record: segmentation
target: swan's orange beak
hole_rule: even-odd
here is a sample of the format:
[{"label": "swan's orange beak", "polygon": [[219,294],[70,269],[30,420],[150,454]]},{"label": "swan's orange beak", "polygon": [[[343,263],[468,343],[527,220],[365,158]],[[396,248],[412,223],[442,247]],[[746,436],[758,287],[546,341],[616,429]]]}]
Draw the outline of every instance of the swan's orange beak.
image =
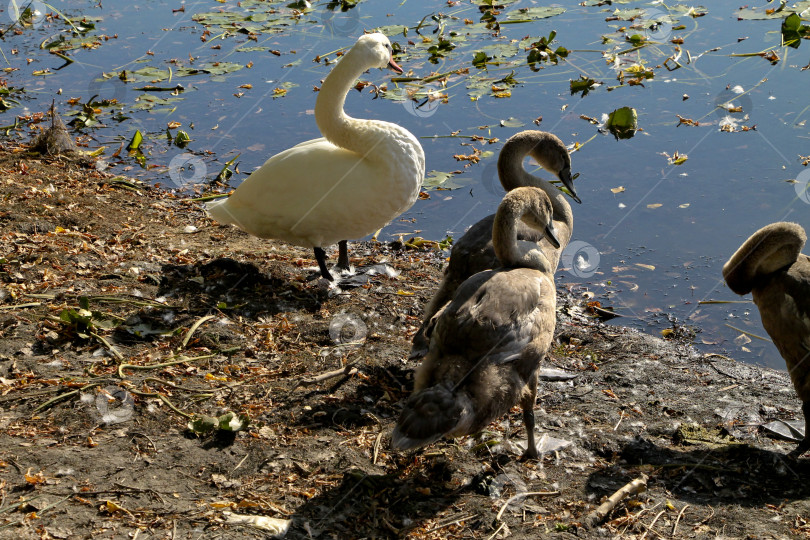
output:
[{"label": "swan's orange beak", "polygon": [[403,73],[404,70],[394,61],[393,57],[391,57],[388,64],[388,67],[395,71],[395,72],[399,74]]}]

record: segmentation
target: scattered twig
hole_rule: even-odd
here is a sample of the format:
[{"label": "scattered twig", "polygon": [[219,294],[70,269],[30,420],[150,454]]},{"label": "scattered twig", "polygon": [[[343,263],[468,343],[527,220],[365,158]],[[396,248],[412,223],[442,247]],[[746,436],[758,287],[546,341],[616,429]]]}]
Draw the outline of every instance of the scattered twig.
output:
[{"label": "scattered twig", "polygon": [[487,538],[487,540],[491,540],[496,537],[499,532],[506,526],[506,524],[502,522],[496,531],[491,535]]},{"label": "scattered twig", "polygon": [[462,521],[470,519],[476,517],[476,514],[463,514],[457,517],[452,516],[444,522],[440,522],[439,524],[425,532],[425,535],[443,528],[457,524]]},{"label": "scattered twig", "polygon": [[206,315],[195,322],[188,331],[184,337],[181,343],[181,349],[185,348],[194,332],[203,324],[208,321],[216,317],[215,315]]},{"label": "scattered twig", "polygon": [[372,464],[376,465],[377,460],[379,452],[380,445],[383,433],[382,430],[376,437],[373,449],[373,457]]},{"label": "scattered twig", "polygon": [[233,348],[227,349],[210,354],[196,357],[181,357],[180,359],[156,364],[138,365],[123,363],[118,366],[118,375],[121,379],[125,378],[124,369],[139,370],[148,370],[171,366],[184,363],[189,363],[205,359],[213,358],[220,354],[224,354],[238,350],[239,350],[239,346]]},{"label": "scattered twig", "polygon": [[247,459],[250,455],[250,452],[248,452],[242,460],[232,469],[232,473],[242,466],[243,464]]},{"label": "scattered twig", "polygon": [[310,386],[324,381],[333,378],[343,375],[348,377],[355,374],[358,370],[355,366],[354,361],[341,368],[327,372],[314,376],[302,378],[295,384],[291,390],[294,390],[300,386]]},{"label": "scattered twig", "polygon": [[111,344],[102,336],[93,332],[88,332],[90,336],[96,339],[100,342],[115,356],[118,361],[124,361],[124,356]]},{"label": "scattered twig", "polygon": [[499,511],[495,518],[495,522],[500,521],[501,518],[506,508],[515,500],[519,498],[523,498],[531,496],[552,496],[561,494],[559,491],[545,491],[543,492],[534,492],[518,493],[509,498],[502,507]]},{"label": "scattered twig", "polygon": [[99,382],[95,382],[86,385],[78,389],[67,392],[55,397],[39,406],[34,410],[32,414],[34,415],[45,410],[49,408],[60,401],[93,387],[98,386],[103,383]]},{"label": "scattered twig", "polygon": [[0,306],[0,310],[8,310],[28,308],[40,306],[43,303],[39,302],[31,302],[33,303],[18,304],[14,305]]},{"label": "scattered twig", "polygon": [[[67,496],[46,507],[42,509],[37,511],[37,515],[40,516],[49,510],[61,504],[75,495],[71,494]],[[15,522],[11,522],[4,525],[0,526],[0,530],[23,523],[29,518],[27,516]]]},{"label": "scattered twig", "polygon": [[168,398],[160,394],[156,395],[160,399],[175,412],[188,419],[190,419],[194,416],[192,414],[186,413],[174,406]]},{"label": "scattered twig", "polygon": [[660,517],[662,515],[666,512],[666,508],[657,514],[649,526],[642,524],[645,528],[645,533],[641,536],[639,540],[643,540],[647,535],[647,533],[651,531],[658,536],[662,536],[660,534],[653,530],[653,527],[657,521]]},{"label": "scattered twig", "polygon": [[677,529],[679,522],[683,515],[685,511],[689,506],[689,504],[685,504],[680,511],[674,523],[671,534],[672,537],[675,537]]},{"label": "scattered twig", "polygon": [[726,323],[725,326],[741,333],[742,334],[764,341],[773,343],[769,338],[764,337],[747,331]]},{"label": "scattered twig", "polygon": [[17,501],[7,506],[0,507],[0,514],[6,513],[6,512],[17,509],[26,504],[34,500],[41,498],[44,495],[37,495],[30,498],[21,501]]},{"label": "scattered twig", "polygon": [[603,503],[593,511],[586,516],[583,521],[583,527],[590,529],[602,522],[605,518],[625,497],[646,491],[648,477],[645,473],[639,477],[626,484],[612,495]]},{"label": "scattered twig", "polygon": [[155,444],[150,437],[145,434],[138,432],[131,432],[129,433],[133,436],[139,436],[143,437],[149,441],[155,451],[157,451],[157,448]]}]

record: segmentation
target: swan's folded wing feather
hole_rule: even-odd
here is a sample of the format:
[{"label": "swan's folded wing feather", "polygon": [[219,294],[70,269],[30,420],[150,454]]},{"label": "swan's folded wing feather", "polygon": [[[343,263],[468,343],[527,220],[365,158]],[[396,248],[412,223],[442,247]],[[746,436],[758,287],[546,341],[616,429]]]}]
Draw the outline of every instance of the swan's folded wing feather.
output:
[{"label": "swan's folded wing feather", "polygon": [[[397,214],[403,203],[395,197],[380,197],[380,192],[391,193],[395,191],[386,184],[389,175],[386,167],[348,150],[337,147],[323,139],[315,139],[298,145],[273,156],[261,167],[247,178],[217,212],[227,211],[230,218],[223,221],[235,224],[255,236],[280,239],[301,245],[318,246],[331,244],[344,239],[361,238],[372,233]],[[335,237],[336,223],[340,223],[341,237]]]},{"label": "swan's folded wing feather", "polygon": [[437,337],[431,340],[431,344],[441,348],[442,355],[463,354],[471,364],[477,364],[484,356],[487,362],[499,364],[513,361],[520,357],[525,348],[541,334],[554,333],[556,299],[553,285],[548,277],[541,273],[531,270],[516,269],[507,271],[482,272],[465,282],[459,289],[454,299],[445,311],[453,315],[438,318],[434,331]]}]

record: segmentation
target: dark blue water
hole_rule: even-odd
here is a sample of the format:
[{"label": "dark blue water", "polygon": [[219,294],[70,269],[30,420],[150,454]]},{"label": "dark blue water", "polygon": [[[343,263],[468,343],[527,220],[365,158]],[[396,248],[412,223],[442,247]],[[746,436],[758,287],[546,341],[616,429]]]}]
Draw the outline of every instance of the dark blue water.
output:
[{"label": "dark blue water", "polygon": [[[810,154],[810,99],[807,92],[810,70],[799,70],[810,61],[810,42],[795,50],[780,46],[780,20],[737,21],[738,2],[712,1],[706,16],[692,18],[643,1],[619,5],[623,9],[637,7],[672,18],[657,28],[627,29],[626,34],[641,33],[657,43],[617,57],[621,67],[637,64],[653,69],[655,76],[642,85],[618,87],[615,53],[632,47],[621,38],[630,21],[610,20],[614,7],[567,6],[564,14],[522,24],[503,24],[497,38],[462,19],[480,20],[477,5],[434,1],[390,3],[364,1],[345,13],[331,11],[323,1],[296,19],[287,2],[108,2],[59,2],[52,5],[67,16],[97,18],[83,48],[65,51],[75,62],[59,69],[64,61],[40,48],[66,32],[63,21],[46,19],[7,35],[1,46],[8,60],[7,85],[25,88],[20,105],[3,113],[2,124],[13,123],[13,115],[44,110],[54,97],[61,112],[77,111],[93,95],[117,100],[117,105],[99,107],[98,124],[84,130],[89,150],[107,145],[101,166],[173,188],[187,188],[215,177],[226,161],[238,155],[239,172],[230,181],[233,186],[273,154],[295,143],[319,136],[312,113],[315,91],[331,66],[312,59],[350,45],[363,30],[396,23],[415,27],[427,14],[447,14],[446,28],[461,29],[456,49],[435,63],[427,61],[421,37],[413,31],[390,38],[407,50],[400,63],[416,77],[468,67],[471,75],[501,79],[513,71],[519,83],[504,100],[487,95],[472,100],[469,75],[457,75],[429,87],[448,95],[447,103],[434,102],[421,109],[389,99],[375,99],[369,88],[349,95],[346,111],[353,116],[392,120],[408,128],[424,142],[428,171],[464,171],[451,180],[458,189],[430,192],[430,200],[420,200],[404,217],[416,222],[396,222],[384,229],[381,239],[414,232],[429,238],[459,237],[470,224],[493,212],[501,196],[493,165],[503,141],[518,130],[538,127],[552,131],[570,145],[585,144],[572,155],[582,205],[575,208],[574,239],[590,258],[589,265],[560,271],[557,283],[584,283],[604,303],[626,316],[620,322],[660,332],[675,321],[700,328],[695,341],[704,351],[726,351],[738,359],[780,367],[784,366],[772,344],[755,339],[747,344],[728,324],[764,336],[754,304],[698,304],[702,300],[739,300],[722,284],[721,265],[748,235],[766,223],[791,219],[810,229],[808,198],[797,196],[795,180],[807,185],[810,174],[799,158]],[[528,36],[545,36],[556,30],[557,43],[572,51],[567,59],[533,73],[526,64],[489,66],[486,73],[471,66],[473,52],[494,44],[514,44]],[[247,34],[195,22],[193,15],[218,11],[255,14],[282,22],[250,38]],[[581,115],[597,119],[623,105],[637,109],[640,132],[626,141],[602,134]],[[120,71],[136,72],[146,66],[164,71],[155,86],[183,85],[183,93],[140,91],[151,79],[122,82]],[[495,154],[467,167],[452,156],[471,153],[470,139],[445,137],[456,131],[501,140],[497,144],[472,143]],[[138,128],[145,134],[143,166],[124,149],[117,158],[112,155]],[[569,82],[583,74],[603,84],[584,97],[570,95]],[[166,135],[168,123],[177,122],[193,139],[186,149],[172,145]],[[390,72],[373,70],[364,78],[397,94]],[[242,69],[224,74],[205,72],[181,77],[187,69],[217,70],[214,62],[238,64]],[[671,38],[682,37],[680,68],[669,72],[662,64],[677,52]],[[733,57],[728,55],[772,50],[781,58],[775,66],[762,57]],[[735,91],[747,92],[733,102],[743,109],[731,115],[715,106],[732,98]],[[729,115],[737,124],[733,133],[720,131],[720,122]],[[682,166],[669,165],[665,154],[688,154]],[[510,3],[504,11],[538,6],[526,0]],[[678,115],[699,122],[698,126],[678,125]],[[435,42],[434,22],[421,32]],[[604,35],[612,35],[616,42],[603,44]]]}]

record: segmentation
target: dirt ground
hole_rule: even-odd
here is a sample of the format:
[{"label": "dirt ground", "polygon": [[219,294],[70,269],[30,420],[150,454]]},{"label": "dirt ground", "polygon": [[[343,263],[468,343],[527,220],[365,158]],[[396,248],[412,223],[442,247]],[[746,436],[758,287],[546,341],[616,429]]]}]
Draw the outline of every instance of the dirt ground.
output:
[{"label": "dirt ground", "polygon": [[[164,538],[268,538],[274,526],[287,527],[286,538],[644,538],[810,538],[810,469],[807,458],[794,463],[784,457],[795,443],[767,438],[759,425],[772,420],[801,418],[799,405],[785,373],[743,365],[718,355],[699,355],[687,345],[603,324],[590,315],[582,289],[568,285],[560,272],[557,340],[551,366],[577,375],[572,380],[541,383],[536,411],[546,453],[538,462],[519,462],[518,442],[525,437],[518,408],[478,436],[438,443],[412,454],[389,451],[389,436],[403,399],[409,394],[414,366],[405,359],[423,307],[438,284],[445,255],[434,249],[415,250],[401,244],[350,243],[354,266],[364,270],[377,265],[375,276],[357,275],[353,286],[334,291],[314,276],[315,263],[308,251],[254,238],[206,219],[200,204],[182,200],[187,197],[125,182],[68,161],[40,161],[8,145],[0,155],[0,538]],[[584,529],[585,517],[618,488],[646,474],[647,491],[625,498],[596,528]],[[220,429],[199,435],[188,430],[190,416],[228,414],[247,415],[251,422],[241,430]]]}]

